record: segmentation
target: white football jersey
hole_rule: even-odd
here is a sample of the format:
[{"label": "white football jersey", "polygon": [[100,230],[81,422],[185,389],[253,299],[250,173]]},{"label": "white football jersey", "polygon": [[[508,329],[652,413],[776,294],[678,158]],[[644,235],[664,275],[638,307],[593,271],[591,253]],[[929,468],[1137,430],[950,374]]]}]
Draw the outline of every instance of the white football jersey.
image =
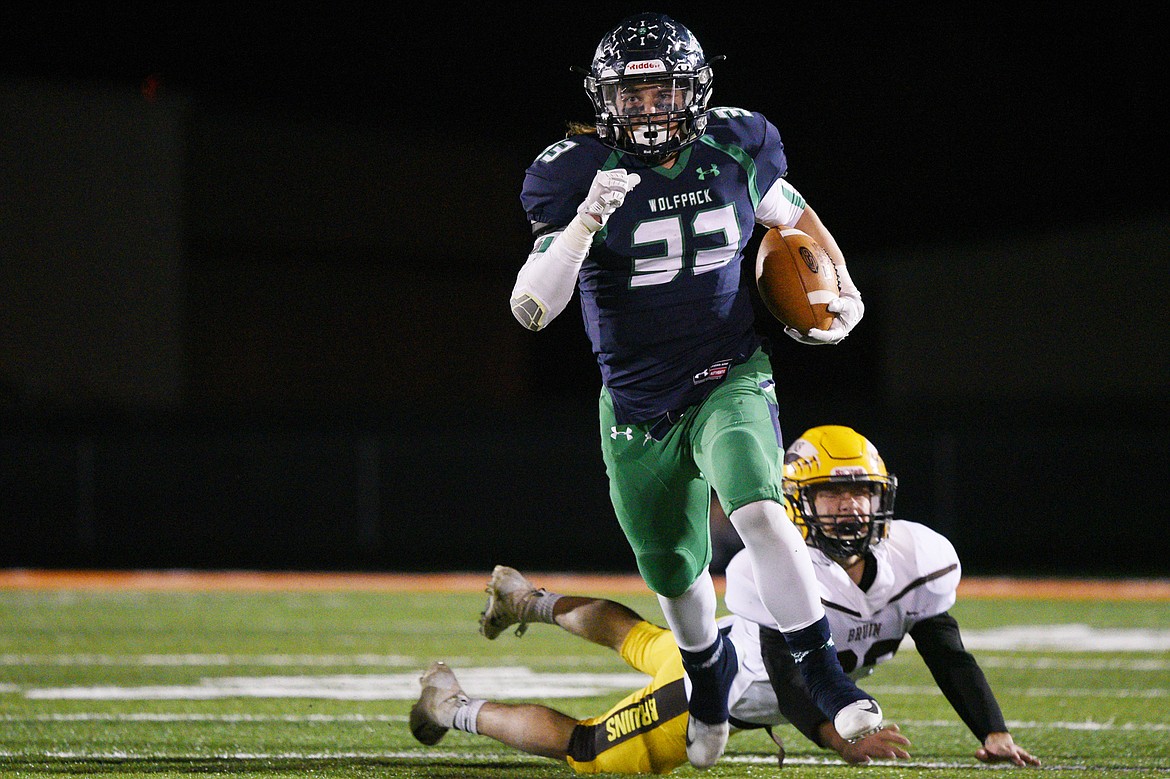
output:
[{"label": "white football jersey", "polygon": [[[903,520],[892,520],[888,537],[870,548],[877,562],[875,579],[867,592],[863,592],[841,567],[817,549],[809,547],[822,600],[843,670],[855,678],[871,672],[874,666],[891,658],[907,633],[917,622],[945,612],[954,604],[961,573],[960,564],[953,546],[944,536],[921,524]],[[745,551],[740,551],[727,566],[725,604],[733,614],[778,630],[779,626],[764,606],[757,591],[750,559]]]}]

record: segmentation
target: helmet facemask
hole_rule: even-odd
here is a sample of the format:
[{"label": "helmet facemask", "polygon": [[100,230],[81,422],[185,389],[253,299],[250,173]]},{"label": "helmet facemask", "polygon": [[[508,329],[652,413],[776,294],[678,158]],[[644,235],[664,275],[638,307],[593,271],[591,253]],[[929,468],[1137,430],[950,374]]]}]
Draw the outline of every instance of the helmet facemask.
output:
[{"label": "helmet facemask", "polygon": [[705,67],[697,74],[653,76],[614,77],[597,80],[590,77],[585,81],[595,108],[598,136],[602,141],[623,151],[651,161],[666,157],[691,144],[703,134],[707,125],[706,105],[711,93],[711,68]]},{"label": "helmet facemask", "polygon": [[[889,475],[867,473],[807,480],[790,490],[790,497],[807,534],[807,541],[833,559],[842,560],[865,555],[872,545],[879,543],[889,534],[889,522],[893,517],[893,503],[896,490],[896,477]],[[862,497],[847,501],[854,504],[863,504],[860,511],[852,510],[842,514],[823,513],[817,509],[818,495],[847,486],[854,492],[860,492]]]},{"label": "helmet facemask", "polygon": [[[662,14],[644,13],[627,18],[602,38],[584,80],[585,89],[593,104],[598,137],[605,144],[655,164],[694,142],[705,132],[707,124],[707,105],[712,94],[713,72],[709,64],[723,58],[707,59],[698,41],[686,27]],[[656,94],[648,100],[650,90]]]},{"label": "helmet facemask", "polygon": [[[792,514],[792,519],[808,543],[835,560],[843,561],[865,554],[888,535],[897,487],[897,477],[889,473],[876,447],[852,428],[825,424],[808,430],[785,451],[783,490]],[[818,509],[818,496],[824,497]]]}]

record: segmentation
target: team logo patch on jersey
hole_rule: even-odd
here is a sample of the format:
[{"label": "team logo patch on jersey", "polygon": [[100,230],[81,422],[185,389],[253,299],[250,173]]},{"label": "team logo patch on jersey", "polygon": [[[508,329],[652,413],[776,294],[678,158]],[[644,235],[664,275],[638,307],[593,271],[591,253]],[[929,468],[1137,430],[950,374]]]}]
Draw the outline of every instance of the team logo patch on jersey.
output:
[{"label": "team logo patch on jersey", "polygon": [[731,360],[722,360],[713,364],[709,367],[694,375],[693,382],[695,385],[709,381],[717,381],[725,378],[731,365]]}]

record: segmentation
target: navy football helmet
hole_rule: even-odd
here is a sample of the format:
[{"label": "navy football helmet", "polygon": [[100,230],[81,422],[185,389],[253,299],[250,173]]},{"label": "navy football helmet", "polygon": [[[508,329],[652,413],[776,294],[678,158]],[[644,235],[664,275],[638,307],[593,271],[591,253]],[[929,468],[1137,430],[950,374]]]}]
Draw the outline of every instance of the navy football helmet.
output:
[{"label": "navy football helmet", "polygon": [[664,14],[642,13],[627,18],[603,37],[597,48],[583,84],[594,106],[598,137],[603,143],[651,162],[659,161],[696,141],[705,131],[707,123],[707,106],[712,90],[713,72],[697,39],[687,28]]}]

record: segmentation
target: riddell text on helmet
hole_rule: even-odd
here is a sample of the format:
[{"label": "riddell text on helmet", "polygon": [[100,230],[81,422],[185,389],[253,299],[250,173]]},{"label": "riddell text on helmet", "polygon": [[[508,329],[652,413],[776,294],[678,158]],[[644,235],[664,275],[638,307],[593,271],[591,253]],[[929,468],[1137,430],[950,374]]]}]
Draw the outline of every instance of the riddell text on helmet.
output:
[{"label": "riddell text on helmet", "polygon": [[625,70],[626,74],[633,73],[662,73],[667,71],[665,64],[660,60],[657,59],[653,60],[637,61],[628,63]]}]

